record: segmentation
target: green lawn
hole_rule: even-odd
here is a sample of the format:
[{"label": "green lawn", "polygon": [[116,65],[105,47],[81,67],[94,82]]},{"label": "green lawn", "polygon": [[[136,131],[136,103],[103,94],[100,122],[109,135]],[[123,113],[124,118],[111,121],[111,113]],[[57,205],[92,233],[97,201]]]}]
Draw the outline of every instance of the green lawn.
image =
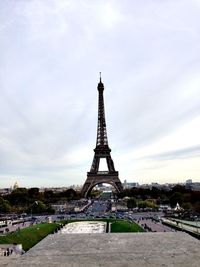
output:
[{"label": "green lawn", "polygon": [[138,224],[134,223],[129,223],[128,221],[118,220],[114,222],[111,225],[111,231],[112,233],[116,233],[133,232],[144,232],[144,231]]},{"label": "green lawn", "polygon": [[60,224],[54,223],[51,224],[47,223],[41,223],[43,224],[39,224],[28,227],[20,230],[13,233],[10,233],[4,236],[0,236],[0,244],[14,244],[12,243],[22,244],[23,249],[26,251],[32,247],[40,241],[49,234],[53,232],[58,226]]}]

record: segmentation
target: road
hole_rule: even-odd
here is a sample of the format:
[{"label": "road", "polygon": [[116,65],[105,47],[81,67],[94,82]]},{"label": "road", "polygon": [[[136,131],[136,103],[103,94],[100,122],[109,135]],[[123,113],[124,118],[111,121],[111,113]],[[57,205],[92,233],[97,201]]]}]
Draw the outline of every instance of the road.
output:
[{"label": "road", "polygon": [[[101,199],[92,201],[90,206],[83,212],[71,214],[53,215],[45,216],[47,215],[35,216],[32,218],[35,220],[31,220],[31,217],[26,217],[27,222],[14,225],[9,225],[6,227],[0,229],[0,231],[4,231],[5,234],[8,227],[9,232],[15,231],[19,228],[21,229],[29,226],[34,223],[49,222],[49,218],[52,222],[59,221],[63,219],[87,219],[89,220],[95,218],[109,218],[124,219],[135,222],[141,225],[147,231],[164,232],[175,231],[169,227],[162,224],[159,219],[163,217],[163,212],[136,212],[136,213],[124,211],[118,212],[111,212],[111,199],[99,198]],[[157,218],[158,222],[151,219],[153,218]]]}]

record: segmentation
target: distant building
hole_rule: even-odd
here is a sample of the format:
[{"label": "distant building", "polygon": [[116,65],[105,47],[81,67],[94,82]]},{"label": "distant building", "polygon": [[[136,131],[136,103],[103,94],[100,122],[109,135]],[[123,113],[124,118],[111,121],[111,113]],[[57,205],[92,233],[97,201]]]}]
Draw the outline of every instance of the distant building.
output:
[{"label": "distant building", "polygon": [[192,184],[192,179],[188,179],[187,181],[186,179],[186,184]]},{"label": "distant building", "polygon": [[192,183],[191,188],[192,190],[196,191],[200,191],[200,182],[195,182],[197,183]]},{"label": "distant building", "polygon": [[140,185],[140,188],[146,189],[150,189],[151,187],[151,185],[147,184],[144,184]]},{"label": "distant building", "polygon": [[150,184],[152,185],[150,186],[157,188],[161,188],[162,186],[162,185],[155,182],[154,182]]},{"label": "distant building", "polygon": [[135,182],[127,182],[127,180],[124,180],[123,187],[126,189],[134,187],[139,187],[139,183]]},{"label": "distant building", "polygon": [[186,180],[185,184],[185,188],[188,189],[192,189],[192,179],[187,179],[189,180]]},{"label": "distant building", "polygon": [[96,185],[94,188],[94,189],[99,190],[105,192],[109,192],[107,191],[112,192],[114,188],[113,187],[112,185],[106,184],[101,183],[101,184]]},{"label": "distant building", "polygon": [[0,195],[6,195],[11,193],[12,189],[10,188],[1,188],[0,191]]},{"label": "distant building", "polygon": [[194,190],[195,192],[195,190],[198,191],[200,190],[200,183],[198,182],[192,182],[192,179],[187,179],[189,180],[186,180],[185,184],[185,188],[188,189]]},{"label": "distant building", "polygon": [[17,190],[15,189],[19,188],[18,182],[16,181],[13,187],[13,190]]}]

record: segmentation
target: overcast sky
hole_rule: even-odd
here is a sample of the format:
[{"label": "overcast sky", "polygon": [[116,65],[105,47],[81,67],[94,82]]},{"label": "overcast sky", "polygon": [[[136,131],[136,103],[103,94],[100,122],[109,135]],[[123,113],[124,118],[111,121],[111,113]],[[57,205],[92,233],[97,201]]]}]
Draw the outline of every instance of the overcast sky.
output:
[{"label": "overcast sky", "polygon": [[112,157],[121,180],[143,183],[157,182],[163,183],[183,182],[189,178],[200,182],[200,0],[109,0],[3,0],[0,4],[0,187],[10,187],[16,181],[22,186],[66,186],[74,184],[83,184],[92,162],[96,139],[98,95],[97,87],[100,70],[105,88],[104,95],[108,139]]}]

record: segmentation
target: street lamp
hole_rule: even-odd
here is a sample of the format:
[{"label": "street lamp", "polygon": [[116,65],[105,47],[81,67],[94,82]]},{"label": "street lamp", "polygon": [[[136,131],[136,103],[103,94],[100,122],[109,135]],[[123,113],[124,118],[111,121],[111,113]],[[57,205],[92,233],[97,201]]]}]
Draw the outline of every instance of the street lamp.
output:
[{"label": "street lamp", "polygon": [[32,219],[32,208],[34,205],[34,204],[38,205],[38,201],[34,201],[33,205],[32,203],[31,212],[31,221]]}]

